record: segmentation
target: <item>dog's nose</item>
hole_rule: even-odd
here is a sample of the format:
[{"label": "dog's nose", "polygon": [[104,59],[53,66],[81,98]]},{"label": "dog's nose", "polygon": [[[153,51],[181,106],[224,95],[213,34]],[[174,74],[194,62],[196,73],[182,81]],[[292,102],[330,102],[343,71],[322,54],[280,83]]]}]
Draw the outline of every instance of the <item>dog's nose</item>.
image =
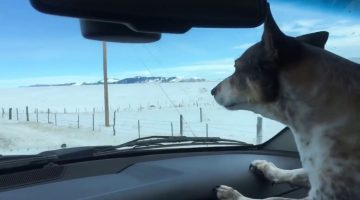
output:
[{"label": "dog's nose", "polygon": [[211,91],[211,93],[214,97],[216,95],[217,91],[217,87],[214,87]]}]

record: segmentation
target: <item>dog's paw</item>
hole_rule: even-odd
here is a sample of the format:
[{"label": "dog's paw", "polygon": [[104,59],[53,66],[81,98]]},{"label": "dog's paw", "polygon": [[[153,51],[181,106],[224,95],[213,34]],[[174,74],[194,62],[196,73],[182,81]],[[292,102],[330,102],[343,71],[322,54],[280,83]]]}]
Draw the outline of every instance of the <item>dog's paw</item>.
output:
[{"label": "dog's paw", "polygon": [[277,177],[277,169],[278,169],[273,163],[263,160],[255,160],[250,164],[249,169],[250,171],[257,175],[265,177],[267,179],[272,182],[272,184],[278,183],[279,181],[279,177]]},{"label": "dog's paw", "polygon": [[218,200],[241,200],[243,199],[243,195],[242,195],[236,190],[230,187],[224,185],[220,185],[215,188]]}]

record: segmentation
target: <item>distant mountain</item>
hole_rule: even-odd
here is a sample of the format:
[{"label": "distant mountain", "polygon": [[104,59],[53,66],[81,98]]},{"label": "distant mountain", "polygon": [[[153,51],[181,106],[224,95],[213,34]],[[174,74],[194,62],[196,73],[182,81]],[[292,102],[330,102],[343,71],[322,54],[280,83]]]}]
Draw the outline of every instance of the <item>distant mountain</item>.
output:
[{"label": "distant mountain", "polygon": [[[103,80],[99,80],[101,81],[86,83],[88,82],[84,82],[79,85],[100,85],[104,83],[104,82]],[[117,84],[120,80],[118,79],[108,79],[108,84]]]},{"label": "distant mountain", "polygon": [[58,86],[67,86],[76,85],[76,83],[64,83],[62,84],[38,84],[27,86],[28,87],[43,87]]},{"label": "distant mountain", "polygon": [[189,78],[171,77],[149,77],[137,76],[135,77],[122,79],[115,83],[118,84],[123,84],[142,83],[151,83],[155,82],[162,83],[183,82],[201,82],[206,81],[205,79],[201,78],[196,78],[198,77],[193,78]]},{"label": "distant mountain", "polygon": [[174,79],[176,78],[174,77],[168,77],[170,78],[162,77],[149,77],[135,76],[137,77],[127,78],[123,79],[118,81],[118,84],[125,84],[140,83],[144,83],[159,82],[164,83],[169,82]]},{"label": "distant mountain", "polygon": [[[146,83],[167,83],[186,82],[203,82],[207,80],[203,78],[194,77],[192,78],[172,77],[150,77],[140,76],[136,76],[134,77],[122,79],[108,79],[108,84],[125,84]],[[27,86],[30,87],[42,87],[57,86],[61,86],[82,85],[102,85],[104,81],[100,80],[101,81],[93,82],[87,82],[79,83],[71,82],[73,83],[53,84],[38,84]]]}]

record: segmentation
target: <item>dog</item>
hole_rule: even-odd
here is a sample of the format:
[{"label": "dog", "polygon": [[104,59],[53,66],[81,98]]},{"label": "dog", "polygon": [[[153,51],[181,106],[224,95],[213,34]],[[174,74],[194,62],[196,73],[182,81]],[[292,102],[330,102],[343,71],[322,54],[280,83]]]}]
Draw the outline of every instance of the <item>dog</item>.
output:
[{"label": "dog", "polygon": [[[261,41],[248,48],[235,62],[235,72],[216,86],[211,92],[217,103],[230,110],[246,110],[254,112],[287,125],[293,133],[300,156],[303,169],[285,170],[277,168],[273,163],[262,160],[256,160],[251,163],[250,168],[261,173],[266,178],[274,183],[287,183],[300,186],[310,187],[308,196],[303,199],[316,200],[360,200],[360,69],[360,65],[332,53],[324,49],[329,33],[324,31],[312,33],[296,37],[287,36],[278,27],[268,7],[267,16],[264,23],[264,29]],[[229,186],[221,185],[216,188],[217,197],[221,200],[252,200]],[[272,197],[266,200],[291,200],[290,198]]]}]

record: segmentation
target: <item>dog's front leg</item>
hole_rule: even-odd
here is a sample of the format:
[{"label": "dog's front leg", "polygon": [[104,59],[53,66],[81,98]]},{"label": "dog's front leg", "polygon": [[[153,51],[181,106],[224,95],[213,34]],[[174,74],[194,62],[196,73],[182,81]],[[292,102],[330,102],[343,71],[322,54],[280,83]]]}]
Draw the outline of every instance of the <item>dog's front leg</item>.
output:
[{"label": "dog's front leg", "polygon": [[286,170],[278,168],[272,163],[264,160],[256,160],[252,162],[250,166],[250,170],[257,174],[263,175],[264,177],[273,183],[287,183],[293,186],[310,187],[308,176],[307,172],[303,169]]},{"label": "dog's front leg", "polygon": [[[216,187],[217,198],[220,200],[261,200],[259,199],[254,199],[246,197],[241,194],[236,190],[230,187],[223,185]],[[279,197],[270,197],[262,200],[301,200],[299,199],[295,199]],[[307,196],[306,198],[300,199],[303,200],[308,200]]]}]

